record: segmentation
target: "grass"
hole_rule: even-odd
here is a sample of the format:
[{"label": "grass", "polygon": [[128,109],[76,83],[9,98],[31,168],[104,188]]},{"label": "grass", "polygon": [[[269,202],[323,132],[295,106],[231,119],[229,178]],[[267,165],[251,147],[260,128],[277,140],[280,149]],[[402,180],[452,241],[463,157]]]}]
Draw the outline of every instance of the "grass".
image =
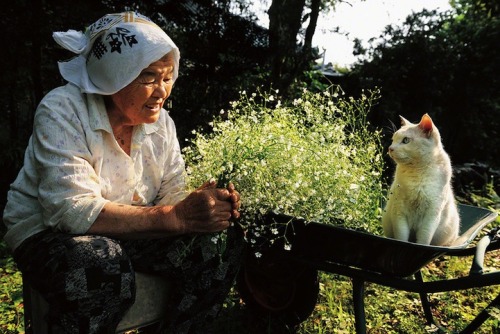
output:
[{"label": "grass", "polygon": [[[366,286],[365,302],[368,333],[410,333],[415,334],[436,332],[436,328],[427,326],[417,294],[400,291],[369,283]],[[335,274],[320,272],[320,291],[315,309],[310,316],[295,329],[298,334],[355,333],[351,285],[350,279]],[[460,331],[469,322],[488,304],[491,299],[500,294],[500,285],[478,288],[461,291],[435,294],[429,295],[435,317],[441,326],[452,332]],[[24,319],[22,293],[22,278],[4,243],[0,242],[0,333],[6,334],[17,333],[24,333]],[[292,331],[283,326],[280,320],[254,314],[248,311],[235,290],[227,299],[219,321],[215,325],[216,333],[287,333]],[[424,268],[423,273],[426,280],[433,280],[467,275],[471,264],[471,258],[450,258],[444,257],[436,260]],[[476,333],[487,334],[500,332],[500,308],[495,308],[489,311],[493,316],[482,325]],[[500,270],[500,250],[487,253],[485,260],[485,270]],[[494,223],[500,226],[500,218]],[[483,200],[482,204],[492,204]]]},{"label": "grass", "polygon": [[10,255],[3,240],[0,244],[0,327],[0,333],[4,334],[17,333],[24,333],[24,314],[22,292],[22,278],[21,274],[17,269],[15,262]]},{"label": "grass", "polygon": [[[436,327],[427,325],[418,294],[393,289],[368,282],[365,287],[365,304],[367,332],[372,334],[403,333],[419,334],[438,332]],[[344,333],[355,333],[354,314],[350,279],[333,273],[320,272],[320,290],[318,301],[312,314],[295,329],[297,334]],[[458,332],[462,329],[500,293],[500,285],[481,288],[476,288],[462,291],[431,294],[430,299],[436,321],[450,332]],[[224,311],[224,317],[220,321],[218,333],[294,333],[294,331],[285,328],[279,320],[266,318],[256,319],[254,315],[245,314],[245,305],[238,300],[238,294],[234,292]],[[471,261],[457,258],[440,258],[423,269],[426,280],[433,280],[460,275],[467,276]],[[476,333],[481,334],[499,333],[500,327],[499,309],[495,309],[490,312],[497,315],[484,323]],[[500,250],[489,252],[485,260],[485,268],[500,268]]]}]

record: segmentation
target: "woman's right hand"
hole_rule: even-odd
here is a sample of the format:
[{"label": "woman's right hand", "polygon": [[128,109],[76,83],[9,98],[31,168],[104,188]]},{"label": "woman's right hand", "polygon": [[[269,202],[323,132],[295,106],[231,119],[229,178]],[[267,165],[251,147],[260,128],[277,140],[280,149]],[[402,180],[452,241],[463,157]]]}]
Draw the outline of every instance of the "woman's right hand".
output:
[{"label": "woman's right hand", "polygon": [[175,215],[180,227],[183,229],[183,233],[209,233],[221,231],[227,229],[230,225],[230,220],[234,215],[234,192],[227,189],[216,188],[216,181],[210,181],[203,184],[203,185],[191,193],[183,200],[174,206]]}]

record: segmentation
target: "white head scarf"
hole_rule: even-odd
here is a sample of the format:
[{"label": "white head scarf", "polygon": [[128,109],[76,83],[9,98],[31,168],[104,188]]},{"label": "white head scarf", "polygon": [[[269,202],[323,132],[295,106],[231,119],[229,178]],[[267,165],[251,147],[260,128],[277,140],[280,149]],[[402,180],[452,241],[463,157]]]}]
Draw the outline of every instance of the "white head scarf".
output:
[{"label": "white head scarf", "polygon": [[82,92],[106,95],[114,94],[132,82],[144,69],[173,50],[175,64],[174,73],[174,82],[178,75],[180,53],[178,48],[166,33],[148,18],[140,14],[131,12],[106,15],[88,27],[84,33],[72,29],[65,32],[54,32],[53,37],[58,44],[78,55],[70,60],[59,62],[59,70],[64,79],[80,87]]}]

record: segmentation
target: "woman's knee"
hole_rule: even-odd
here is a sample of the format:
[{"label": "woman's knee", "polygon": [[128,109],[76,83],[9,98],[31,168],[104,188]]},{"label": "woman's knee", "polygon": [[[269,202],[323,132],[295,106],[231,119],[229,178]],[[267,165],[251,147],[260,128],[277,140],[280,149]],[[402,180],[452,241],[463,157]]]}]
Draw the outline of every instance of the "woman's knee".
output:
[{"label": "woman's knee", "polygon": [[100,236],[79,236],[46,232],[35,237],[23,246],[17,253],[17,259],[24,269],[29,281],[44,297],[50,305],[48,319],[50,326],[60,327],[69,333],[69,328],[78,329],[83,323],[93,328],[114,328],[127,309],[132,305],[135,299],[135,276],[128,256],[118,241]]},{"label": "woman's knee", "polygon": [[107,271],[114,272],[124,269],[128,269],[130,261],[127,255],[122,248],[119,242],[113,239],[107,237],[90,235],[83,235],[81,236],[75,236],[72,238],[65,241],[67,252],[66,256],[69,269],[70,268],[90,268],[97,267]]},{"label": "woman's knee", "polygon": [[133,300],[135,293],[135,281],[134,273],[129,259],[119,242],[110,238],[99,236],[83,235],[85,236],[77,236],[67,241],[66,245],[68,250],[66,257],[67,261],[68,269],[66,280],[66,293],[70,293],[74,298],[80,298],[85,296],[102,293],[122,299],[129,299]]}]

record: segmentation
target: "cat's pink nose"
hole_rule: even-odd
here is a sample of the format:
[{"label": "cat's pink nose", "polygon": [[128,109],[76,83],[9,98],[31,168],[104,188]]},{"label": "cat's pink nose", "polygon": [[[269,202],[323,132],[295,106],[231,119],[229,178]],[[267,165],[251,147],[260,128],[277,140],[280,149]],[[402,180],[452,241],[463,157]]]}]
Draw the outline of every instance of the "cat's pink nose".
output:
[{"label": "cat's pink nose", "polygon": [[395,150],[391,147],[393,146],[389,147],[388,151],[390,152],[388,153],[391,153]]}]

